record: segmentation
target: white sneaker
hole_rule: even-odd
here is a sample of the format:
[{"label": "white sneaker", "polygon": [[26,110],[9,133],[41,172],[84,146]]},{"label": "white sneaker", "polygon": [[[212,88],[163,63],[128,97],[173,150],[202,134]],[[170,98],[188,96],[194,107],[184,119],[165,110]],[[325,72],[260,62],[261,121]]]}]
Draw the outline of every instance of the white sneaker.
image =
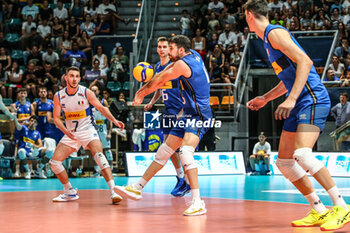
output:
[{"label": "white sneaker", "polygon": [[13,178],[20,178],[21,176],[19,172],[17,171],[13,174]]},{"label": "white sneaker", "polygon": [[68,189],[70,190],[66,190],[65,189],[64,194],[60,194],[59,196],[52,199],[53,202],[64,202],[73,201],[79,199],[79,197],[77,193],[77,189]]},{"label": "white sneaker", "polygon": [[193,216],[202,215],[206,213],[207,211],[205,207],[205,204],[203,200],[199,199],[193,199],[192,202],[191,206],[187,209],[185,210],[183,214],[186,216]]},{"label": "white sneaker", "polygon": [[139,190],[132,187],[134,186],[131,185],[127,185],[129,186],[114,186],[114,188],[113,188],[115,192],[125,198],[128,198],[137,201],[142,199],[142,191]]},{"label": "white sneaker", "polygon": [[23,178],[27,179],[31,179],[31,172],[26,172],[25,175],[25,177]]},{"label": "white sneaker", "polygon": [[116,204],[122,201],[124,199],[122,197],[117,194],[117,193],[114,192],[111,194],[112,204]]},{"label": "white sneaker", "polygon": [[43,170],[39,171],[35,171],[34,173],[34,177],[42,179],[47,179],[47,175],[46,177]]}]

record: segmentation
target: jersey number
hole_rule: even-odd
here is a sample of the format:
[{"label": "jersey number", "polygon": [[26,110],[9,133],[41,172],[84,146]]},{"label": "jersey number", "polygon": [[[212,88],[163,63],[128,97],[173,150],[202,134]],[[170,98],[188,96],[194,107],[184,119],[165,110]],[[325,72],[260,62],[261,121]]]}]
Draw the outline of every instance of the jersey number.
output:
[{"label": "jersey number", "polygon": [[165,90],[161,90],[163,101],[167,101],[168,99],[168,95]]},{"label": "jersey number", "polygon": [[73,121],[71,122],[76,124],[75,127],[74,131],[75,133],[78,127],[79,122],[77,121]]}]

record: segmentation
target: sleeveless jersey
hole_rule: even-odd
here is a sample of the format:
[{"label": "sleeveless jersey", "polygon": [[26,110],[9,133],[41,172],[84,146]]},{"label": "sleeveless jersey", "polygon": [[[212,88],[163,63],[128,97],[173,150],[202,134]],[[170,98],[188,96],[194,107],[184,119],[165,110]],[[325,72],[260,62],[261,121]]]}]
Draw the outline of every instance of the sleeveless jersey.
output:
[{"label": "sleeveless jersey", "polygon": [[192,72],[191,76],[188,78],[180,76],[180,80],[183,82],[184,88],[183,95],[185,99],[184,110],[184,115],[194,115],[192,114],[201,115],[201,110],[208,111],[208,107],[209,109],[210,113],[207,117],[211,118],[211,112],[209,103],[210,93],[210,81],[208,73],[205,67],[204,63],[199,54],[196,51],[192,50],[191,51],[192,54],[189,54],[182,58],[182,59],[190,68]]},{"label": "sleeveless jersey", "polygon": [[58,96],[60,104],[65,116],[65,122],[67,129],[74,132],[79,131],[86,130],[92,126],[93,126],[93,120],[91,116],[91,110],[90,105],[86,97],[86,89],[88,88],[78,85],[78,88],[75,94],[71,95],[67,94],[67,88],[62,89],[58,92]]},{"label": "sleeveless jersey", "polygon": [[53,124],[48,122],[47,117],[47,113],[49,112],[53,112],[54,105],[52,100],[48,99],[47,98],[46,102],[43,102],[39,99],[35,101],[36,103],[36,111],[35,113],[38,117],[38,122],[37,129],[40,133],[43,138],[47,136],[47,137],[51,137],[48,135],[56,133],[55,132],[55,127],[57,127]]},{"label": "sleeveless jersey", "polygon": [[27,126],[23,125],[22,124],[22,129],[19,131],[16,130],[16,137],[18,141],[18,145],[19,149],[24,148],[28,153],[31,152],[32,149],[34,144],[35,144],[38,139],[41,139],[41,135],[40,135],[39,131],[35,130],[30,130]]},{"label": "sleeveless jersey", "polygon": [[[175,116],[179,113],[182,108],[183,103],[181,90],[179,78],[174,80],[171,80],[167,82],[164,86],[160,88],[162,93],[162,97],[164,102],[165,108],[164,115],[171,115]],[[168,63],[163,66],[162,67],[159,61],[155,66],[155,74],[159,73],[165,69],[172,62],[168,61],[170,62]]]},{"label": "sleeveless jersey", "polygon": [[[281,26],[269,24],[265,30],[264,39],[264,47],[274,70],[279,79],[283,82],[285,86],[288,91],[287,96],[289,95],[294,84],[296,76],[296,64],[291,60],[285,54],[278,50],[275,50],[271,45],[268,38],[268,35],[271,30],[279,28],[290,32],[285,28]],[[304,105],[317,104],[330,104],[330,101],[327,90],[321,82],[319,75],[318,75],[314,66],[312,66],[306,83],[299,97],[296,105],[300,104]],[[305,52],[293,36],[289,33],[294,43],[304,52]]]},{"label": "sleeveless jersey", "polygon": [[26,102],[23,106],[19,101],[16,101],[15,104],[17,111],[17,119],[20,119],[18,120],[25,118],[30,117],[31,113],[31,103],[27,101]]},{"label": "sleeveless jersey", "polygon": [[[102,115],[102,113],[95,108],[96,107],[91,106],[92,111],[94,120],[95,120],[96,126],[96,128],[99,134],[102,133],[108,134],[107,133],[107,119],[106,117]],[[104,107],[104,99],[103,100],[102,98],[101,103]]]}]

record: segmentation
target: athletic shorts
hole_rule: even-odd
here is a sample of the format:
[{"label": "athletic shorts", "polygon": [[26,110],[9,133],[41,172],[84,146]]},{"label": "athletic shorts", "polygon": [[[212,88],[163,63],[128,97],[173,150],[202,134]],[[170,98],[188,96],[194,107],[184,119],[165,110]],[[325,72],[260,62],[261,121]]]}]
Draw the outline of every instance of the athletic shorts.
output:
[{"label": "athletic shorts", "polygon": [[108,140],[106,139],[107,135],[107,132],[98,132],[102,145],[103,150],[104,149],[107,149],[111,148],[111,144],[110,140]]},{"label": "athletic shorts", "polygon": [[[185,131],[184,128],[179,127],[178,125],[174,126],[174,124],[177,120],[176,117],[166,117],[168,118],[163,117],[163,129],[162,127],[163,133],[164,135],[168,135],[171,134],[180,138],[183,138],[184,136]],[[171,116],[170,114],[164,113],[164,116]]]},{"label": "athletic shorts", "polygon": [[314,125],[320,128],[321,132],[322,132],[325,126],[325,123],[329,114],[330,110],[330,105],[328,104],[315,104],[317,105],[311,104],[313,105],[301,106],[297,106],[291,111],[290,115],[285,121],[283,126],[283,130],[291,132],[296,132],[297,130],[297,126],[300,124],[307,124]]},{"label": "athletic shorts", "polygon": [[212,116],[212,112],[210,106],[202,106],[201,105],[199,114],[197,113],[192,113],[188,111],[184,113],[184,117],[183,117],[179,120],[184,120],[189,124],[185,124],[185,133],[192,133],[198,136],[201,141],[202,138],[211,127],[212,126],[214,126],[213,118]]},{"label": "athletic shorts", "polygon": [[99,135],[93,125],[86,130],[76,132],[72,132],[75,136],[78,139],[74,140],[73,140],[66,135],[64,135],[60,142],[70,147],[75,149],[75,151],[78,151],[79,150],[81,146],[85,149],[91,141],[96,140],[100,140]]}]

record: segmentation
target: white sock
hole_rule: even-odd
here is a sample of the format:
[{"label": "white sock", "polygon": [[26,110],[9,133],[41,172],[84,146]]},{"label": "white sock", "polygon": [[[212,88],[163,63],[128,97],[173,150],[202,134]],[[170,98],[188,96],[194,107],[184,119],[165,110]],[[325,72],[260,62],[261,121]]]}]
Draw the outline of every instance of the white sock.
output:
[{"label": "white sock", "polygon": [[114,192],[113,189],[113,188],[115,185],[114,179],[112,179],[107,182],[107,183],[109,187],[111,194]]},{"label": "white sock", "polygon": [[44,164],[40,163],[37,170],[39,172],[43,171],[41,170],[46,166]]},{"label": "white sock", "polygon": [[70,182],[69,182],[65,184],[63,184],[65,190],[73,189],[72,188],[72,186]]},{"label": "white sock", "polygon": [[190,183],[187,175],[185,173],[184,176],[185,181],[189,186]]},{"label": "white sock", "polygon": [[200,190],[198,189],[192,189],[191,191],[192,195],[192,199],[200,199]]},{"label": "white sock", "polygon": [[147,181],[143,178],[141,177],[137,183],[133,184],[133,188],[138,189],[136,190],[142,191],[145,186],[148,182],[149,181]]},{"label": "white sock", "polygon": [[184,178],[184,173],[181,167],[176,169],[177,175],[179,178]]},{"label": "white sock", "polygon": [[348,210],[348,208],[346,204],[337,187],[338,186],[335,186],[333,187],[327,191],[332,200],[334,204],[334,205],[339,206],[341,206],[343,209]]},{"label": "white sock", "polygon": [[313,192],[309,194],[304,196],[308,201],[314,210],[318,212],[319,214],[323,214],[327,209],[323,204],[315,192]]}]

